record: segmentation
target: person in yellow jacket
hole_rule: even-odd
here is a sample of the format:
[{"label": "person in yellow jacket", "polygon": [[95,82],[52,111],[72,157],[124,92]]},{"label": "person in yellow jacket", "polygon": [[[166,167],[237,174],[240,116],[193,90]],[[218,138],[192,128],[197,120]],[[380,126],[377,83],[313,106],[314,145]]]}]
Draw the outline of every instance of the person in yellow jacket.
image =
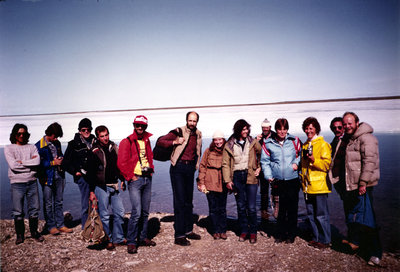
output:
[{"label": "person in yellow jacket", "polygon": [[301,161],[301,171],[300,175],[302,180],[302,184],[307,212],[307,216],[312,230],[312,239],[308,245],[322,249],[330,247],[331,237],[329,214],[327,199],[330,192],[331,194],[331,185],[326,178],[331,162],[331,146],[326,142],[322,136],[319,136],[320,129],[320,125],[317,119],[313,117],[309,117],[302,123],[302,128],[307,137],[307,141],[303,144],[302,149],[303,155]]}]

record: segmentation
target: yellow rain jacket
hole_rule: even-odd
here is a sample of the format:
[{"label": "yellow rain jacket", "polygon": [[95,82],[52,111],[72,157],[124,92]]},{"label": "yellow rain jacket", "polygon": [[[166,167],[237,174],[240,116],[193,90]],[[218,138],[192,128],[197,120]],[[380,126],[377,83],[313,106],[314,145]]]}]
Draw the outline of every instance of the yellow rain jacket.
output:
[{"label": "yellow rain jacket", "polygon": [[[331,148],[330,144],[326,142],[322,136],[319,136],[312,140],[311,143],[313,150],[313,154],[315,159],[314,163],[308,160],[306,156],[302,156],[301,161],[301,171],[300,175],[302,180],[303,193],[316,194],[331,193],[331,184],[326,178],[331,162]],[[308,139],[302,146],[303,155],[307,151],[309,143]]]}]

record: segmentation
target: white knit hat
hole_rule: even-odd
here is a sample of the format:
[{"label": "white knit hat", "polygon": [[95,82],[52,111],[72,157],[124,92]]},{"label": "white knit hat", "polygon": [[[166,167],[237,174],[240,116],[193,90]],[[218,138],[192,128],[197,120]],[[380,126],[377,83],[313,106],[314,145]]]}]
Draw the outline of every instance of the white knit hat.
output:
[{"label": "white knit hat", "polygon": [[267,118],[262,122],[261,127],[270,127],[271,125],[271,124]]},{"label": "white knit hat", "polygon": [[213,139],[220,138],[224,138],[224,133],[220,130],[216,130],[213,135],[212,137]]}]

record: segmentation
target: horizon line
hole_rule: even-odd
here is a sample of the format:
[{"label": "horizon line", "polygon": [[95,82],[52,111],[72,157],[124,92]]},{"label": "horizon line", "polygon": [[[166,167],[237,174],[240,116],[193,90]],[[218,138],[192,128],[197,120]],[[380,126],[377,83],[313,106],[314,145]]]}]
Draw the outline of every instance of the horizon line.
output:
[{"label": "horizon line", "polygon": [[277,105],[290,104],[320,103],[337,102],[362,101],[390,100],[400,99],[400,96],[384,96],[380,97],[368,97],[346,98],[328,99],[306,100],[288,101],[284,101],[261,103],[233,104],[219,105],[209,105],[187,106],[167,107],[145,108],[128,109],[112,110],[91,110],[85,111],[67,112],[63,112],[28,114],[22,114],[0,115],[0,118],[14,117],[35,116],[58,115],[68,115],[81,114],[96,113],[119,112],[144,111],[163,110],[189,109],[198,108],[219,108],[234,107],[257,106]]}]

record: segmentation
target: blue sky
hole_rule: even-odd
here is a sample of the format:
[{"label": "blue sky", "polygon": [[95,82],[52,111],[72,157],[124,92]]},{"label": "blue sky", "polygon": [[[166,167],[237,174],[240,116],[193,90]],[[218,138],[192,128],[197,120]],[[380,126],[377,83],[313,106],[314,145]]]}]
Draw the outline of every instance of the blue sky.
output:
[{"label": "blue sky", "polygon": [[165,107],[273,102],[278,101],[400,95],[399,19],[399,1],[341,0],[330,1],[226,0],[211,0],[83,1],[9,1],[0,1],[0,115]]}]

